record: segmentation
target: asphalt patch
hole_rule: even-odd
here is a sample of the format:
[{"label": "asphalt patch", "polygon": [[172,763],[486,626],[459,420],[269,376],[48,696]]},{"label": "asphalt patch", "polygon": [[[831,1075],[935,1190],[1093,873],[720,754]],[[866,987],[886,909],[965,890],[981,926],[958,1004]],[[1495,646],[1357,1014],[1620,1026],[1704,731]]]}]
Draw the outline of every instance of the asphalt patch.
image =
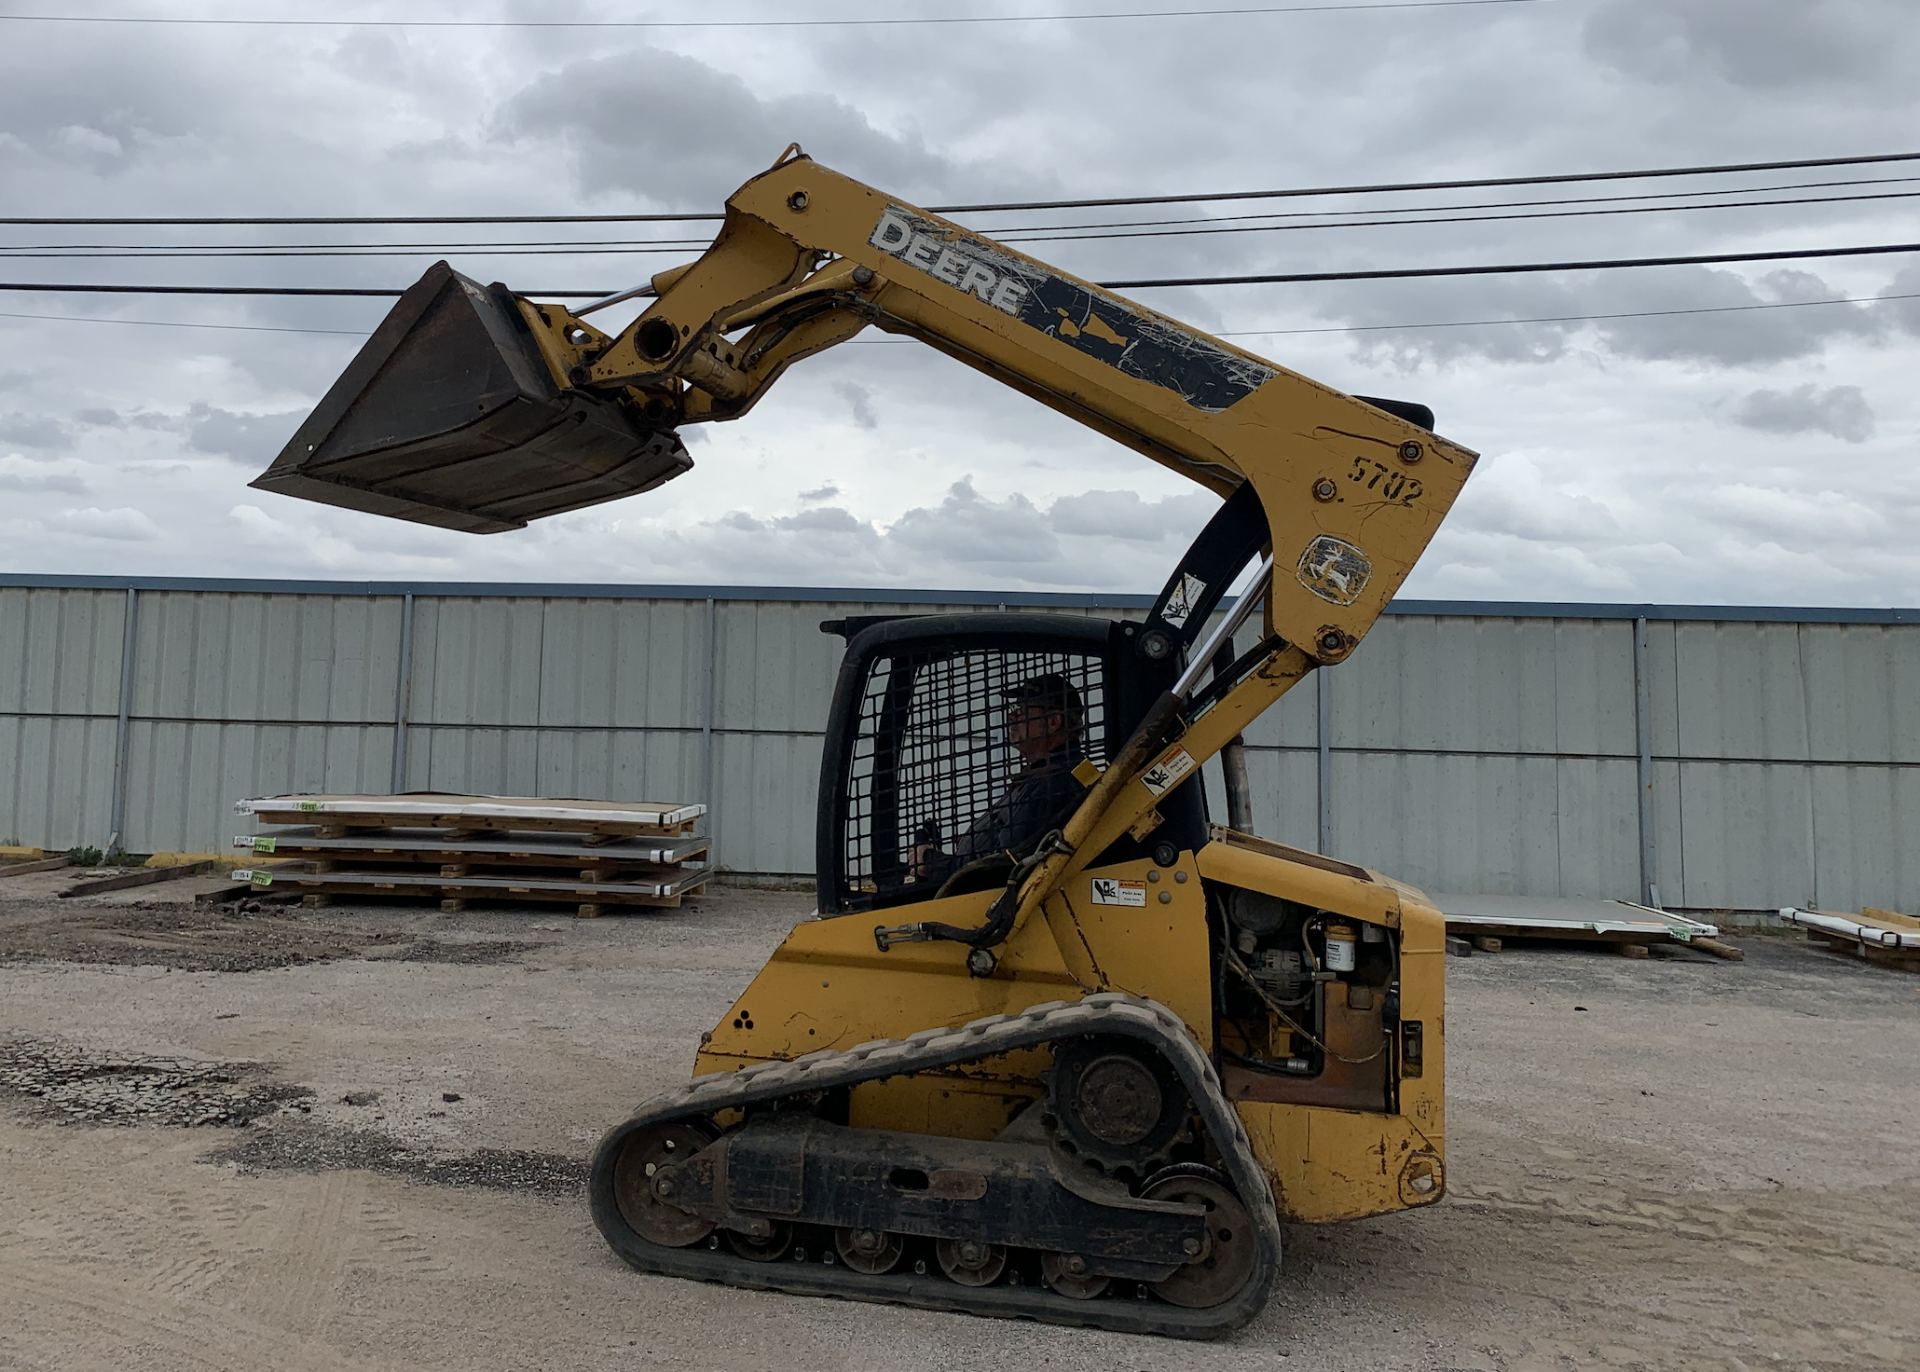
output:
[{"label": "asphalt patch", "polygon": [[367,948],[406,942],[407,933],[309,918],[292,910],[246,903],[238,908],[222,905],[185,907],[157,902],[127,906],[64,908],[43,917],[13,918],[0,925],[0,962],[58,961],[129,966],[162,966],[185,971],[252,972],[360,956]]},{"label": "asphalt patch", "polygon": [[391,960],[459,965],[493,965],[513,961],[535,949],[545,946],[544,942],[502,940],[450,941],[428,937],[415,940],[410,947],[393,956]]},{"label": "asphalt patch", "polygon": [[309,1089],[272,1081],[267,1068],[255,1063],[102,1052],[50,1039],[29,1037],[0,1042],[0,1088],[24,1098],[42,1118],[99,1125],[244,1126],[312,1093]]},{"label": "asphalt patch", "polygon": [[585,1193],[590,1169],[585,1159],[525,1150],[480,1149],[462,1153],[449,1153],[410,1147],[381,1133],[339,1127],[293,1116],[283,1115],[207,1155],[207,1161],[231,1163],[246,1173],[293,1171],[314,1173],[339,1170],[364,1170],[429,1185],[480,1188],[556,1198],[576,1198]]}]

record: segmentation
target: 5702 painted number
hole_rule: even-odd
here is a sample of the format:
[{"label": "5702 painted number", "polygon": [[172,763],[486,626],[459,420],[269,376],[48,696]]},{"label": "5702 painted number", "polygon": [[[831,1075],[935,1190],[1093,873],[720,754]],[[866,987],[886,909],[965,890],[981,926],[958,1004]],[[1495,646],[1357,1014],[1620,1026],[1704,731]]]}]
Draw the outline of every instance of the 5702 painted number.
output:
[{"label": "5702 painted number", "polygon": [[1367,490],[1378,490],[1386,500],[1409,506],[1424,490],[1421,482],[1381,462],[1358,456],[1353,461],[1353,469],[1349,474],[1349,479],[1356,482],[1364,482]]}]

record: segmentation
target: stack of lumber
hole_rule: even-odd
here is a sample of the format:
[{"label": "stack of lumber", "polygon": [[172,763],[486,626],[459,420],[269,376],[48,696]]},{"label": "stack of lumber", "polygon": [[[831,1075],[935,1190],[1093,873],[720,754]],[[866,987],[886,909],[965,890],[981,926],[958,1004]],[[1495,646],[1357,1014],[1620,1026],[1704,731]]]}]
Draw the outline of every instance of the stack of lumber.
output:
[{"label": "stack of lumber", "polygon": [[275,865],[236,870],[232,876],[258,890],[299,892],[311,904],[324,904],[330,897],[409,896],[440,899],[442,910],[459,911],[469,899],[576,904],[579,917],[597,917],[610,905],[673,907],[706,883],[709,840],[696,834],[703,805],[639,803],[426,794],[388,796],[295,795],[241,801],[236,810],[276,829],[234,839],[235,846],[273,860]]},{"label": "stack of lumber", "polygon": [[1920,919],[1887,910],[1867,907],[1857,914],[1788,908],[1780,910],[1781,918],[1804,928],[1811,942],[1882,965],[1908,971],[1920,971]]}]

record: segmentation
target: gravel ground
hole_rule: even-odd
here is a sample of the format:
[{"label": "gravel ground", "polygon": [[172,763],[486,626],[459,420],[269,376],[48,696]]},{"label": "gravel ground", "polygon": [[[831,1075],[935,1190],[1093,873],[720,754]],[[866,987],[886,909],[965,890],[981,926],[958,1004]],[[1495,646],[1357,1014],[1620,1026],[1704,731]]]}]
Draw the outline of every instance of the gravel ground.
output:
[{"label": "gravel ground", "polygon": [[808,905],[807,897],[733,890],[672,911],[590,920],[508,909],[193,907],[194,881],[89,900],[53,901],[55,885],[20,876],[0,896],[0,1368],[434,1368],[1073,1369],[1206,1369],[1911,1368],[1920,1365],[1920,1091],[1920,978],[1856,965],[1786,937],[1747,938],[1745,964],[1528,948],[1449,961],[1449,1200],[1425,1212],[1289,1234],[1285,1269],[1264,1316],[1228,1344],[1196,1345],[731,1290],[632,1274],[598,1240],[579,1197],[586,1153],[625,1108],[687,1073],[694,1045]]}]

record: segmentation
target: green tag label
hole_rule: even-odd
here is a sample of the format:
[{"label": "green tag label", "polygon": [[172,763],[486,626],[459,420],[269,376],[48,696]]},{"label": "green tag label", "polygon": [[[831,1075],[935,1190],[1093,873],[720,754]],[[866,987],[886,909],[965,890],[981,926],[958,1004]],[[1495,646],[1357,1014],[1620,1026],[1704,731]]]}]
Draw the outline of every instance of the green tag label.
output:
[{"label": "green tag label", "polygon": [[313,812],[317,811],[321,808],[319,801],[309,800],[303,800],[297,803],[300,811],[307,812]]},{"label": "green tag label", "polygon": [[271,836],[255,837],[252,844],[252,850],[261,853],[273,853],[276,848],[276,838]]},{"label": "green tag label", "polygon": [[272,873],[267,871],[254,871],[251,876],[251,884],[256,887],[267,887],[273,884],[274,877]]}]

